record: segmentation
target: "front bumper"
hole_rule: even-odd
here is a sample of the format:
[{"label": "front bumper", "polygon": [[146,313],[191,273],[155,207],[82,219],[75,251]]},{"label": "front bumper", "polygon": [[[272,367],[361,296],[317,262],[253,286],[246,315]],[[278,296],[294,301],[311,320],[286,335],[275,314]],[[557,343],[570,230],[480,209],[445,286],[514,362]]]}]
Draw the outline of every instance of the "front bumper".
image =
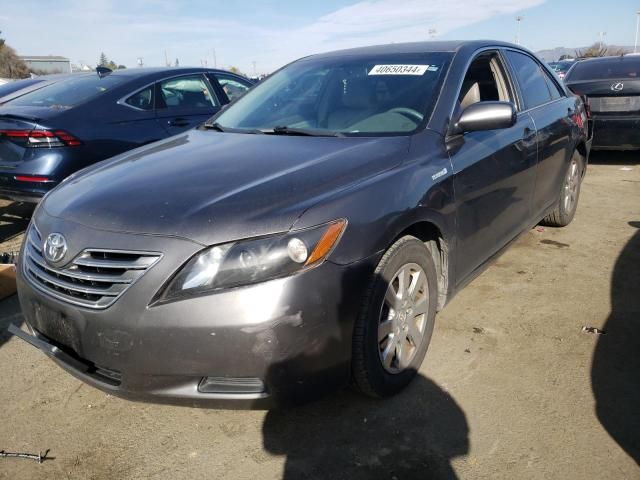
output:
[{"label": "front bumper", "polygon": [[592,149],[597,150],[635,150],[640,149],[640,117],[636,116],[594,116],[593,121],[593,138]]},{"label": "front bumper", "polygon": [[[17,279],[19,298],[26,321],[33,335],[27,338],[24,331],[20,337],[42,350],[64,369],[87,383],[111,394],[133,400],[200,406],[260,408],[304,402],[347,383],[350,376],[351,345],[353,326],[368,280],[374,269],[377,256],[345,267],[326,262],[321,266],[298,275],[165,304],[149,306],[156,292],[183,262],[202,247],[186,240],[148,237],[143,239],[146,249],[165,251],[165,256],[106,310],[93,310],[68,304],[34,287],[19,267]],[[203,392],[198,388],[205,377],[233,379],[259,379],[264,385],[263,391],[249,393]],[[140,242],[140,236],[93,231],[104,238],[101,246],[117,244],[109,237],[128,238],[131,245]]]}]

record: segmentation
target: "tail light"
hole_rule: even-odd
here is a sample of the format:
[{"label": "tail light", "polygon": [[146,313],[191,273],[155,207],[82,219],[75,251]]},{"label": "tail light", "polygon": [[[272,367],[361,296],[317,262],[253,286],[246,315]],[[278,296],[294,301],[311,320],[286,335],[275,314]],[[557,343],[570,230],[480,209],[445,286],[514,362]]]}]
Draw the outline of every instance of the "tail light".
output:
[{"label": "tail light", "polygon": [[5,138],[24,147],[31,148],[71,147],[80,145],[83,143],[68,132],[61,130],[0,130],[0,138]]},{"label": "tail light", "polygon": [[17,175],[14,177],[16,181],[34,183],[46,183],[50,182],[50,178],[48,177],[43,176],[27,175]]}]

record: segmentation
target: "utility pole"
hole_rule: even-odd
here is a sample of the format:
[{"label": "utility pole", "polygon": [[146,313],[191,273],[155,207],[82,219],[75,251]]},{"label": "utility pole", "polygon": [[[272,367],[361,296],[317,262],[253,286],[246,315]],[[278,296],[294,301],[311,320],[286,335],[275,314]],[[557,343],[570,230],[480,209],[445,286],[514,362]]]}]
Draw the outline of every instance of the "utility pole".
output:
[{"label": "utility pole", "polygon": [[169,61],[168,60],[167,51],[165,48],[164,52],[165,60],[165,66],[169,67],[170,65]]},{"label": "utility pole", "polygon": [[523,16],[516,16],[517,27],[516,40],[516,45],[520,45],[520,37],[521,27],[521,23],[524,18]]},{"label": "utility pole", "polygon": [[254,76],[257,76],[256,61],[252,61],[253,71]]},{"label": "utility pole", "polygon": [[640,23],[640,10],[636,12],[636,30],[634,48],[634,53],[637,53],[638,39],[638,34]]},{"label": "utility pole", "polygon": [[599,36],[600,40],[599,42],[600,50],[602,50],[603,46],[604,36],[608,33],[604,31],[600,31],[602,32],[599,32]]},{"label": "utility pole", "polygon": [[217,68],[217,60],[216,49],[214,48],[212,49],[213,57],[214,68]]}]

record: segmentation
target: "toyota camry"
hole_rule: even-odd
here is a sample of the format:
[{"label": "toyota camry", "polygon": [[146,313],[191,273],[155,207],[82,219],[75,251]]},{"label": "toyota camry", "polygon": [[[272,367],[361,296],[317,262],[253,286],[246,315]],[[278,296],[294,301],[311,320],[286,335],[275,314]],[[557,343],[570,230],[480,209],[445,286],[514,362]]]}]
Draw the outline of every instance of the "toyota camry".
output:
[{"label": "toyota camry", "polygon": [[371,396],[384,397],[398,392],[412,380],[425,357],[438,311],[516,237],[539,222],[559,228],[570,223],[575,213],[589,151],[582,100],[568,92],[548,67],[526,49],[506,43],[473,41],[398,44],[355,49],[305,57],[279,70],[200,127],[118,156],[73,174],[43,199],[34,215],[22,249],[18,271],[19,295],[27,330],[11,327],[11,332],[40,349],[76,377],[111,394],[137,400],[202,405],[268,406],[304,400],[349,383]]}]

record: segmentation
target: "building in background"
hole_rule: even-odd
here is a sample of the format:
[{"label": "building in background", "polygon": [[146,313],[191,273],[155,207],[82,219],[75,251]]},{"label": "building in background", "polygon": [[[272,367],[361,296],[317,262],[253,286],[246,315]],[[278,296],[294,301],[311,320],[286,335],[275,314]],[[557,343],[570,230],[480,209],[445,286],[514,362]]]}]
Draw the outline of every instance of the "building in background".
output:
[{"label": "building in background", "polygon": [[72,73],[71,63],[69,59],[61,56],[21,56],[20,58],[25,62],[28,67],[33,73],[39,74]]}]

